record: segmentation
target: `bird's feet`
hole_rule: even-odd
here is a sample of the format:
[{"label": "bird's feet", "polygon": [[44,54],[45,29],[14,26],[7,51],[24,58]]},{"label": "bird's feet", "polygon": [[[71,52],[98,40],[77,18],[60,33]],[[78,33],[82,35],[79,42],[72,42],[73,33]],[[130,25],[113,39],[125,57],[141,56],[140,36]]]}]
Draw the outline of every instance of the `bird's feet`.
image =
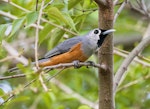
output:
[{"label": "bird's feet", "polygon": [[90,65],[91,66],[94,66],[96,64],[92,61],[88,61],[85,63],[89,63],[89,66],[87,66],[88,69]]},{"label": "bird's feet", "polygon": [[74,65],[74,69],[75,67],[76,69],[81,67],[79,64],[80,61],[79,60],[75,60],[74,62],[73,60]]}]

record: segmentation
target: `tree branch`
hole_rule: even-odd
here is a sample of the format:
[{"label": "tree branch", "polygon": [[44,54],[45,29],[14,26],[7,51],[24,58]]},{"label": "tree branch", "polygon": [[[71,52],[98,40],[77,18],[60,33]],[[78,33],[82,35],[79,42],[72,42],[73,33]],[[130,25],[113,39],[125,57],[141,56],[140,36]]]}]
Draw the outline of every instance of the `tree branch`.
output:
[{"label": "tree branch", "polygon": [[[128,56],[124,61],[118,70],[115,76],[114,89],[114,93],[115,93],[117,88],[120,84],[121,83],[121,79],[122,79],[125,73],[125,72],[127,69],[129,65],[136,56],[150,43],[150,36],[146,38],[140,42],[138,46],[133,49],[129,54]],[[150,25],[149,28],[148,27],[146,31],[150,31]]]},{"label": "tree branch", "polygon": [[[43,71],[47,71],[45,72],[50,71],[56,69],[63,68],[63,69],[71,67],[74,67],[74,63],[62,63],[64,64],[59,64],[51,66],[44,67],[37,70],[36,73],[42,72]],[[103,63],[102,65],[93,63],[92,64],[87,62],[79,62],[78,65],[82,67],[83,66],[89,67],[89,66],[103,69],[105,72],[106,68],[106,67]],[[20,76],[18,75],[14,75],[12,78],[11,76],[5,77],[0,77],[0,81],[2,79],[6,79],[4,78],[8,79],[13,78],[17,78]],[[23,75],[19,75],[22,77],[23,77]]]},{"label": "tree branch", "polygon": [[43,18],[41,18],[42,21],[56,27],[67,32],[72,34],[73,35],[78,35],[78,34],[62,26],[56,24]]},{"label": "tree branch", "polygon": [[44,10],[47,6],[51,5],[54,0],[50,0],[43,8]]},{"label": "tree branch", "polygon": [[128,83],[123,86],[118,88],[117,91],[118,92],[122,90],[127,89],[127,88],[132,86],[136,84],[140,84],[138,83],[145,81],[150,78],[150,75],[145,75],[147,76],[142,77]]},{"label": "tree branch", "polygon": [[[150,67],[150,60],[146,59],[148,58],[144,59],[146,58],[142,59],[141,58],[143,57],[139,56],[136,57],[132,60],[144,66],[149,67]],[[116,48],[114,48],[114,54],[118,55],[122,57],[127,58],[129,53],[130,52],[125,53],[120,51],[123,51]],[[147,63],[147,61],[148,61],[148,62]]]},{"label": "tree branch", "polygon": [[39,28],[38,28],[40,25],[40,20],[42,16],[42,12],[45,0],[42,0],[41,7],[39,12],[39,16],[38,17],[36,30],[35,37],[35,63],[37,70],[39,68],[38,61],[38,47],[39,33]]},{"label": "tree branch", "polygon": [[47,91],[48,93],[48,89],[47,86],[46,86],[42,76],[43,76],[44,72],[42,71],[39,76],[39,80],[42,86],[46,93]]},{"label": "tree branch", "polygon": [[120,14],[123,9],[128,2],[130,0],[124,0],[124,1],[121,5],[117,12],[116,13],[114,17],[113,23],[115,23],[117,18]]},{"label": "tree branch", "polygon": [[144,0],[138,0],[140,1],[136,0],[137,4],[139,7],[133,6],[131,2],[130,3],[131,8],[140,13],[144,15],[149,18],[150,18],[150,12],[149,12],[145,3]]},{"label": "tree branch", "polygon": [[[64,64],[59,64],[51,66],[44,67],[43,70],[49,69],[53,70],[54,69],[63,68],[74,67],[74,63],[62,63]],[[106,68],[106,67],[103,63],[102,65],[93,63],[93,64],[86,62],[79,62],[78,65],[80,66],[84,66],[89,67],[90,66],[100,68],[104,70],[105,72]]]},{"label": "tree branch", "polygon": [[3,80],[15,78],[25,77],[27,75],[23,74],[18,74],[16,75],[8,76],[0,77],[0,80]]}]

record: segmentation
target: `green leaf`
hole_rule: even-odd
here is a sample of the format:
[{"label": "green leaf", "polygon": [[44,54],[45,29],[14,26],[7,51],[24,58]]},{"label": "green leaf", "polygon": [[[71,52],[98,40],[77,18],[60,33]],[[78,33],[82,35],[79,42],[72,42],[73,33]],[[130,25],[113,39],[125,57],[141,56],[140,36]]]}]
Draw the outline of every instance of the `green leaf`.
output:
[{"label": "green leaf", "polygon": [[81,0],[80,0],[69,0],[68,8],[69,10],[74,7],[76,7],[74,6],[81,2]]},{"label": "green leaf", "polygon": [[63,23],[70,26],[72,29],[76,31],[75,24],[73,20],[69,14],[67,13],[62,13],[62,12],[58,10],[59,9],[55,7],[51,7],[48,11],[49,17],[53,19],[55,21],[61,24]]},{"label": "green leaf", "polygon": [[67,23],[73,30],[77,31],[75,25],[74,21],[73,20],[69,14],[65,14],[65,17],[67,21]]},{"label": "green leaf", "polygon": [[65,31],[58,29],[57,29],[53,32],[51,33],[54,35],[51,36],[50,43],[50,47],[52,48],[57,45],[60,40],[64,34],[65,32]]},{"label": "green leaf", "polygon": [[26,28],[28,28],[31,24],[35,23],[36,19],[37,21],[38,16],[38,12],[34,11],[36,12],[29,12],[31,13],[27,14],[26,19]]},{"label": "green leaf", "polygon": [[67,24],[67,21],[63,15],[58,9],[59,8],[54,7],[50,7],[52,8],[49,8],[48,13],[49,17],[60,23],[65,22],[63,23]]},{"label": "green leaf", "polygon": [[52,25],[46,24],[42,30],[40,31],[39,38],[39,44],[40,44],[46,39],[51,36],[50,34],[52,29],[54,28]]},{"label": "green leaf", "polygon": [[10,37],[14,34],[22,27],[25,20],[25,17],[22,18],[14,20],[14,22],[12,24],[13,28],[12,26],[12,31],[10,35]]},{"label": "green leaf", "polygon": [[0,25],[0,37],[5,36],[5,32],[9,24],[4,24]]},{"label": "green leaf", "polygon": [[83,9],[88,8],[90,5],[91,7],[91,1],[90,0],[88,1],[84,1],[83,5]]},{"label": "green leaf", "polygon": [[41,95],[44,96],[42,98],[45,104],[43,105],[47,106],[47,109],[51,109],[51,107],[50,103],[52,103],[57,100],[55,99],[57,98],[53,92],[52,91],[48,91],[50,92],[47,92]]},{"label": "green leaf", "polygon": [[7,29],[9,24],[3,24],[1,25],[0,26],[0,43],[3,39],[5,35],[6,37],[5,31],[6,33],[6,29]]}]

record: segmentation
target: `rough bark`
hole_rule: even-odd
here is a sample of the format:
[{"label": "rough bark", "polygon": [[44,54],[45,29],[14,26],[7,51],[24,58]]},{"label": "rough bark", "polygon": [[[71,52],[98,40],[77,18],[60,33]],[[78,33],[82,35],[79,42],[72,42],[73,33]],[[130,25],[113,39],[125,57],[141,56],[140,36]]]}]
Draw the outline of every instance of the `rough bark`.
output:
[{"label": "rough bark", "polygon": [[[112,109],[116,108],[114,106],[113,87],[113,34],[110,34],[106,39],[103,44],[99,51],[98,55],[99,63],[102,64],[106,65],[106,71],[102,70],[104,69],[99,69],[99,109]],[[106,3],[104,4],[100,3],[98,4],[97,0],[94,1],[97,2],[99,9],[99,28],[101,29],[105,29],[105,30],[113,28],[113,17],[114,19],[113,12],[113,1],[111,0],[106,0]]]}]

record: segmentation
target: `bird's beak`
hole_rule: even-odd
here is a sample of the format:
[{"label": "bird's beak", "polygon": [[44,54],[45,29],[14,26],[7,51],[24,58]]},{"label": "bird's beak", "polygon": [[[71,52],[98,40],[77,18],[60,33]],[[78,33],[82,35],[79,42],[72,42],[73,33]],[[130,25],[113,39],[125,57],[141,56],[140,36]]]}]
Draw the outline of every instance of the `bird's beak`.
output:
[{"label": "bird's beak", "polygon": [[102,35],[109,35],[107,34],[117,31],[114,29],[108,29],[110,30],[106,30],[102,31]]}]

